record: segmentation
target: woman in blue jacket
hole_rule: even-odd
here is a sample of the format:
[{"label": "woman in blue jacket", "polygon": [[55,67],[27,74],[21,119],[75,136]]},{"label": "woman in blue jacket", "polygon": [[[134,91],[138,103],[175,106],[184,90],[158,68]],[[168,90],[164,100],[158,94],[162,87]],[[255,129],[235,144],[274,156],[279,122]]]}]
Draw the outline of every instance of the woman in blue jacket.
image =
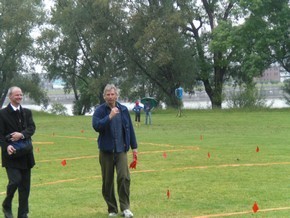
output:
[{"label": "woman in blue jacket", "polygon": [[92,122],[93,127],[98,134],[99,160],[102,173],[102,194],[108,206],[108,212],[110,217],[117,216],[118,210],[117,202],[115,197],[114,188],[114,171],[116,168],[117,176],[117,188],[119,196],[120,208],[124,217],[133,217],[133,214],[130,210],[130,201],[129,197],[130,193],[130,175],[128,165],[127,153],[130,148],[133,150],[133,157],[134,161],[137,161],[137,142],[129,112],[126,106],[120,104],[117,100],[119,95],[118,90],[114,85],[108,84],[105,88],[103,94],[105,101],[106,102],[97,107],[93,115]]}]

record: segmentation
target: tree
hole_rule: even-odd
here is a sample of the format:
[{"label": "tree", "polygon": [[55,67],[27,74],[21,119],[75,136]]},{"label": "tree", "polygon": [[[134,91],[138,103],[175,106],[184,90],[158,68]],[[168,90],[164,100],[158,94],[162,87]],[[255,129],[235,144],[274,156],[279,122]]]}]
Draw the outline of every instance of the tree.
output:
[{"label": "tree", "polygon": [[287,104],[290,105],[290,79],[288,79],[283,82],[284,83],[282,89],[284,93],[284,99],[285,99]]},{"label": "tree", "polygon": [[21,1],[15,0],[0,0],[0,45],[1,43],[0,52],[0,107],[2,107],[4,103],[8,90],[12,86],[20,86],[25,94],[26,93],[39,104],[48,105],[48,98],[46,92],[40,88],[40,80],[37,74],[33,74],[34,68],[28,65],[34,65],[30,60],[34,57],[33,48],[33,40],[31,33],[36,26],[41,22],[42,16],[41,4],[40,1],[34,0],[25,0]]},{"label": "tree", "polygon": [[49,79],[61,78],[65,83],[65,90],[68,92],[72,90],[75,96],[74,109],[73,113],[76,115],[82,115],[90,111],[93,105],[104,102],[102,94],[103,89],[108,82],[119,82],[120,75],[124,72],[119,63],[122,62],[122,56],[113,43],[118,31],[115,18],[112,14],[113,6],[109,1],[98,1],[90,0],[86,1],[76,0],[59,0],[55,2],[55,6],[52,11],[52,17],[49,22],[50,26],[43,31],[42,36],[39,40],[39,44],[41,49],[39,56],[47,70]]},{"label": "tree", "polygon": [[[264,70],[272,63],[278,61],[286,70],[289,63],[289,3],[285,0],[278,1],[274,0],[263,1],[259,0],[175,0],[171,1],[151,0],[146,1],[142,0],[127,1],[123,0],[105,0],[101,1],[89,0],[56,0],[49,23],[49,27],[43,33],[40,42],[41,52],[39,56],[46,68],[50,79],[61,78],[66,82],[66,91],[73,91],[75,96],[74,114],[84,114],[94,105],[103,102],[102,91],[105,85],[110,82],[114,82],[121,87],[123,97],[134,99],[149,95],[166,102],[167,106],[178,106],[178,102],[174,95],[175,89],[181,85],[186,90],[191,90],[196,83],[202,83],[211,101],[213,108],[220,108],[224,98],[223,93],[224,84],[229,81],[233,81],[233,85],[251,87],[254,78],[260,76]],[[277,38],[279,42],[274,43]]]},{"label": "tree", "polygon": [[274,1],[276,0],[260,1],[242,1],[242,6],[246,7],[251,12],[249,17],[247,18],[246,22],[252,24],[252,31],[255,30],[254,32],[261,32],[261,35],[254,35],[253,40],[255,40],[255,46],[258,53],[262,56],[266,56],[271,59],[272,64],[276,62],[287,71],[290,72],[290,1],[286,0]]},{"label": "tree", "polygon": [[182,34],[180,34],[180,14],[171,2],[157,1],[148,1],[148,5],[143,1],[134,1],[134,3],[130,3],[126,6],[130,9],[128,21],[128,31],[124,30],[122,46],[122,50],[126,53],[128,70],[130,75],[134,75],[134,78],[139,78],[129,87],[133,87],[135,96],[139,93],[139,97],[143,97],[146,95],[153,96],[160,100],[164,101],[168,107],[173,106],[178,107],[178,100],[175,95],[175,89],[181,85],[186,88],[191,87],[195,80],[193,72],[194,72],[195,66],[192,56],[192,52],[187,44],[188,43]]},{"label": "tree", "polygon": [[[198,60],[199,71],[197,79],[203,82],[206,91],[214,108],[220,108],[223,100],[223,86],[225,82],[231,79],[239,83],[251,84],[254,77],[261,75],[264,69],[268,67],[273,61],[270,56],[269,49],[265,44],[261,43],[265,36],[267,23],[257,18],[260,16],[255,16],[254,9],[261,11],[265,14],[270,10],[265,6],[281,7],[282,1],[269,0],[269,1],[226,0],[216,1],[202,0],[199,5],[196,1],[185,1],[178,1],[178,6],[182,12],[186,22],[183,27],[185,33],[192,42],[192,48]],[[241,21],[249,16],[246,22]]]}]

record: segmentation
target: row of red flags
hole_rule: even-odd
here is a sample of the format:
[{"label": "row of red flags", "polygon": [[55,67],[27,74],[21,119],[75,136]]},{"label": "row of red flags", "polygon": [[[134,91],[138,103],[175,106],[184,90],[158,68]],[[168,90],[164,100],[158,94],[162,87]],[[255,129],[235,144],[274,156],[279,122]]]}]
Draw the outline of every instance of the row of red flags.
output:
[{"label": "row of red flags", "polygon": [[[129,168],[136,169],[137,161],[138,160],[133,160],[133,162],[131,162],[130,166],[131,167]],[[67,164],[65,159],[61,161],[61,163],[63,166],[67,166],[65,165]],[[167,158],[167,153],[165,152],[163,152],[163,157],[166,158]],[[209,151],[207,155],[209,159],[211,156],[210,152]],[[257,145],[256,152],[259,152],[259,148]],[[37,148],[37,152],[39,152],[39,148]]]},{"label": "row of red flags", "polygon": [[[136,169],[137,161],[137,157],[134,153],[133,156],[133,160],[130,165],[130,168],[135,169]],[[253,206],[252,207],[253,212],[255,213],[259,210],[259,206],[258,206],[257,202],[254,202]],[[64,166],[68,165],[67,164],[66,160],[65,159],[61,161],[61,165]],[[166,192],[166,195],[169,200],[170,197],[170,192],[169,188]],[[166,158],[167,158],[167,153],[165,152],[163,152],[163,157]],[[203,140],[204,139],[203,135],[200,135],[200,140]],[[210,152],[209,151],[207,155],[209,159],[211,156]],[[260,150],[258,146],[256,148],[256,152],[259,152]],[[39,152],[39,148],[37,148],[37,152]],[[85,132],[82,129],[81,133]]]},{"label": "row of red flags", "polygon": [[[167,153],[165,152],[163,152],[163,157],[166,158],[167,158]],[[209,159],[211,156],[210,152],[209,151],[207,155]],[[258,146],[257,145],[256,152],[260,152],[258,151],[260,150]]]}]

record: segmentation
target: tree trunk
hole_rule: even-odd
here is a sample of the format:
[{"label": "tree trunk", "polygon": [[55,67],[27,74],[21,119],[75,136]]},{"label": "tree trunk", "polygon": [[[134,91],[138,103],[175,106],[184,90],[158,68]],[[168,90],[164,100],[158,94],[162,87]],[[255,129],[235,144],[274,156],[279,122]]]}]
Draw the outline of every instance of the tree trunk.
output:
[{"label": "tree trunk", "polygon": [[6,97],[8,92],[8,89],[3,89],[1,94],[0,103],[0,108],[2,108],[5,102]]}]

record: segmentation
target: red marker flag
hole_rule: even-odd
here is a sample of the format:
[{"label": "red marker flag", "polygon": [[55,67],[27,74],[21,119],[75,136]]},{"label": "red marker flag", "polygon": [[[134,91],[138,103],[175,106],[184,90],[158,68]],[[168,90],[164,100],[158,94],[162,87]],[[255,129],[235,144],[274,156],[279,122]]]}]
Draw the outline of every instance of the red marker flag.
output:
[{"label": "red marker flag", "polygon": [[256,152],[259,152],[259,147],[257,145]]},{"label": "red marker flag", "polygon": [[254,213],[256,213],[259,209],[258,204],[255,202],[252,208]]},{"label": "red marker flag", "polygon": [[168,200],[170,197],[170,192],[171,191],[167,190],[167,196]]},{"label": "red marker flag", "polygon": [[137,161],[132,161],[130,164],[130,168],[132,169],[136,169]]},{"label": "red marker flag", "polygon": [[82,128],[81,133],[84,133],[84,130]]},{"label": "red marker flag", "polygon": [[211,154],[210,156],[210,152],[208,152],[208,158],[210,158]]},{"label": "red marker flag", "polygon": [[61,163],[64,167],[66,164],[66,160],[62,160]]},{"label": "red marker flag", "polygon": [[163,155],[164,158],[168,157],[167,156],[166,152],[164,152]]},{"label": "red marker flag", "polygon": [[130,168],[135,169],[136,169],[137,161],[137,153],[135,150],[133,153],[133,160],[130,165]]}]

